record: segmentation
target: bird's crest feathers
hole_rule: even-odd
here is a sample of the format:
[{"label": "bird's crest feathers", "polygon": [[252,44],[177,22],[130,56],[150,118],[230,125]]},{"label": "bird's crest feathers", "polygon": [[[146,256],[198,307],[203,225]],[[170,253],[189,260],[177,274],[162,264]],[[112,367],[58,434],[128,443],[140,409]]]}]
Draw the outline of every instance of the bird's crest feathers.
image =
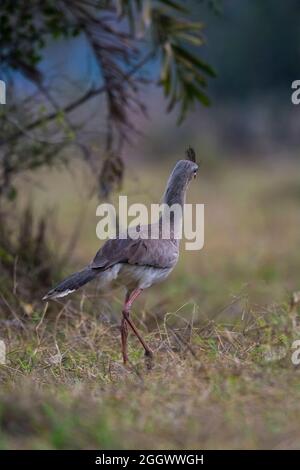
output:
[{"label": "bird's crest feathers", "polygon": [[196,163],[196,155],[194,149],[190,146],[189,146],[186,151],[186,159],[187,159],[195,163]]}]

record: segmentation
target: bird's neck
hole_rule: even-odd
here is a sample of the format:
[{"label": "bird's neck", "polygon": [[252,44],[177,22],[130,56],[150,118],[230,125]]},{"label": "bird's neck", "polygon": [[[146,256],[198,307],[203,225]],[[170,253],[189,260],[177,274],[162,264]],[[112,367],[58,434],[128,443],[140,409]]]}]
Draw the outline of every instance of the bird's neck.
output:
[{"label": "bird's neck", "polygon": [[177,238],[176,234],[180,234],[182,229],[182,225],[183,213],[186,196],[186,184],[179,184],[175,181],[169,180],[163,198],[162,202],[164,206],[160,220],[160,226],[163,230],[162,223],[169,224],[165,221],[169,221],[170,227],[170,233],[171,239]]},{"label": "bird's neck", "polygon": [[163,203],[170,207],[176,204],[180,205],[183,211],[184,203],[185,205],[186,192],[186,188],[187,190],[186,184],[176,184],[176,181],[170,181],[168,182],[163,198]]}]

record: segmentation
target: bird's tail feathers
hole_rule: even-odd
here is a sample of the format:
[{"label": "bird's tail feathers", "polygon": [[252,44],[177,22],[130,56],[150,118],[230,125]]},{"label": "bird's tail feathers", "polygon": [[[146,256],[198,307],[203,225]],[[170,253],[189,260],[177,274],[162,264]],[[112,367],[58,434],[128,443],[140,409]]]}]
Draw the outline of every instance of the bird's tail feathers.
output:
[{"label": "bird's tail feathers", "polygon": [[43,298],[43,300],[53,299],[63,297],[75,291],[84,285],[92,280],[97,276],[98,272],[96,269],[91,268],[88,266],[82,270],[73,274],[68,277],[55,287],[48,292]]}]

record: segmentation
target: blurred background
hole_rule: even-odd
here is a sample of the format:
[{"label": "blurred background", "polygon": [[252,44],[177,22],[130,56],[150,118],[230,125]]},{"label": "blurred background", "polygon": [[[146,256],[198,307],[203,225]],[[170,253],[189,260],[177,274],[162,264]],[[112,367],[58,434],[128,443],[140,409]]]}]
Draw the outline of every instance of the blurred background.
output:
[{"label": "blurred background", "polygon": [[[96,235],[96,207],[103,201],[117,202],[118,194],[127,194],[130,202],[159,202],[170,171],[189,145],[195,148],[200,167],[198,177],[191,185],[186,202],[205,203],[205,245],[200,252],[182,251],[179,264],[166,283],[148,290],[137,304],[142,314],[141,327],[151,332],[164,323],[166,313],[173,313],[171,321],[174,328],[184,320],[202,326],[211,321],[245,327],[246,315],[260,319],[270,313],[275,333],[259,323],[268,336],[255,339],[247,353],[234,350],[228,364],[230,377],[227,392],[243,409],[243,416],[222,402],[222,387],[217,381],[218,370],[200,373],[195,389],[186,390],[187,396],[200,389],[206,407],[218,402],[216,414],[208,417],[197,401],[198,419],[210,424],[208,436],[204,436],[192,418],[195,408],[183,409],[183,421],[175,429],[194,429],[185,438],[177,438],[152,416],[148,417],[153,428],[145,430],[145,421],[139,422],[140,435],[127,433],[130,427],[121,405],[106,403],[111,413],[108,417],[109,427],[118,417],[121,421],[121,437],[116,442],[104,433],[95,442],[107,447],[125,442],[134,447],[139,445],[197,447],[201,442],[208,447],[239,447],[297,446],[299,406],[292,402],[279,416],[272,414],[272,407],[282,399],[283,384],[278,382],[278,395],[270,398],[270,408],[263,412],[255,390],[246,388],[254,376],[245,376],[240,389],[232,369],[244,361],[255,369],[258,351],[262,343],[290,348],[290,336],[277,326],[281,316],[288,318],[290,297],[299,290],[300,244],[299,206],[300,202],[300,108],[291,101],[293,81],[299,79],[300,37],[300,5],[298,1],[251,0],[125,1],[92,2],[76,0],[71,6],[66,2],[34,2],[27,10],[23,1],[13,10],[11,1],[5,0],[0,7],[0,79],[6,82],[6,105],[0,105],[0,289],[1,337],[9,338],[11,367],[40,382],[49,380],[40,370],[48,353],[53,357],[79,334],[81,326],[70,327],[74,314],[87,315],[96,333],[84,331],[71,368],[55,370],[55,383],[67,385],[95,378],[106,383],[108,371],[95,372],[81,355],[81,351],[99,349],[112,354],[119,341],[101,337],[105,327],[117,328],[123,292],[98,300],[96,286],[87,287],[69,300],[62,316],[61,336],[56,344],[52,340],[53,325],[62,305],[47,306],[48,329],[35,345],[35,325],[44,325],[45,308],[39,299],[53,284],[88,263],[101,244]],[[211,343],[194,343],[209,360],[224,352],[222,340],[215,332]],[[50,447],[87,446],[85,438],[71,439],[67,430],[61,444],[47,442]],[[16,442],[9,437],[9,445],[29,445],[20,436]],[[267,396],[273,386],[257,383]],[[173,365],[177,380],[184,364]],[[162,429],[160,445],[152,429]],[[167,374],[171,391],[177,392],[171,376]],[[167,427],[177,419],[170,410]],[[211,380],[207,397],[201,387]],[[215,430],[228,426],[226,437]],[[167,408],[163,400],[159,404],[162,416]],[[135,409],[131,417],[133,423],[139,412]],[[20,350],[29,353],[29,363],[24,355]],[[193,369],[190,380],[199,373]]]},{"label": "blurred background", "polygon": [[[42,12],[50,32],[46,38],[31,26],[36,10],[30,11],[28,29],[20,27],[20,47],[27,47],[33,58],[28,65],[19,50],[3,49],[12,62],[2,60],[2,77],[7,83],[7,105],[2,105],[1,180],[2,207],[5,212],[25,211],[29,205],[35,220],[43,217],[56,228],[47,228],[47,243],[63,254],[65,270],[83,265],[92,257],[100,244],[95,233],[97,204],[108,198],[116,202],[118,194],[128,194],[132,201],[159,202],[169,172],[190,143],[195,148],[202,167],[189,199],[206,204],[205,248],[197,254],[182,253],[184,276],[188,285],[195,285],[203,304],[205,289],[230,291],[230,279],[238,290],[245,283],[257,280],[281,284],[281,290],[296,288],[293,277],[297,264],[299,184],[298,180],[299,108],[291,102],[292,82],[298,78],[299,38],[298,2],[244,1],[190,1],[180,5],[142,3],[141,10],[132,1],[132,12],[126,2],[119,4],[121,20],[108,19],[108,25],[122,36],[113,40],[108,36],[90,37],[86,32],[72,31],[64,38],[67,26],[59,23],[50,1]],[[120,90],[119,75],[129,73],[131,59],[138,71],[137,80]],[[183,56],[183,70],[175,53],[165,52],[171,44],[182,44],[191,56]],[[9,38],[9,1],[3,5],[3,42]],[[177,18],[168,35],[157,38],[169,18]],[[179,90],[174,98],[171,84],[165,84],[168,69],[173,81],[179,82]],[[96,14],[90,32],[102,27],[101,12]],[[200,84],[191,100],[189,86],[198,75]],[[98,39],[107,48],[109,59],[98,54]],[[41,42],[38,54],[30,46],[35,38]],[[10,23],[17,25],[22,12],[21,6]],[[143,39],[130,50],[131,36]],[[30,45],[26,44],[27,29],[34,32]],[[107,95],[96,91],[104,86],[112,87]],[[164,8],[159,19],[154,7]],[[193,276],[188,276],[191,264],[195,264]],[[142,69],[135,55],[142,55]],[[74,111],[64,108],[75,102]],[[135,27],[126,26],[126,22],[135,21]],[[153,56],[153,46],[161,49]],[[183,82],[178,78],[189,73]],[[286,259],[292,252],[292,263]],[[219,277],[221,286],[215,285]]]}]

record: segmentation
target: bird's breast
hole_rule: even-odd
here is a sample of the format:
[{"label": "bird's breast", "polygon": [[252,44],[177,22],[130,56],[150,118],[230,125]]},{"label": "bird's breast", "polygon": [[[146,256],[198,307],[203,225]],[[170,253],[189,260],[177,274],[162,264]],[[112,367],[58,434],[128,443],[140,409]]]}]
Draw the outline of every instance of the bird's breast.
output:
[{"label": "bird's breast", "polygon": [[144,266],[132,265],[125,263],[121,265],[118,275],[117,282],[129,289],[139,288],[143,289],[147,288],[156,283],[161,282],[169,275],[173,268],[159,268],[148,266]]}]

